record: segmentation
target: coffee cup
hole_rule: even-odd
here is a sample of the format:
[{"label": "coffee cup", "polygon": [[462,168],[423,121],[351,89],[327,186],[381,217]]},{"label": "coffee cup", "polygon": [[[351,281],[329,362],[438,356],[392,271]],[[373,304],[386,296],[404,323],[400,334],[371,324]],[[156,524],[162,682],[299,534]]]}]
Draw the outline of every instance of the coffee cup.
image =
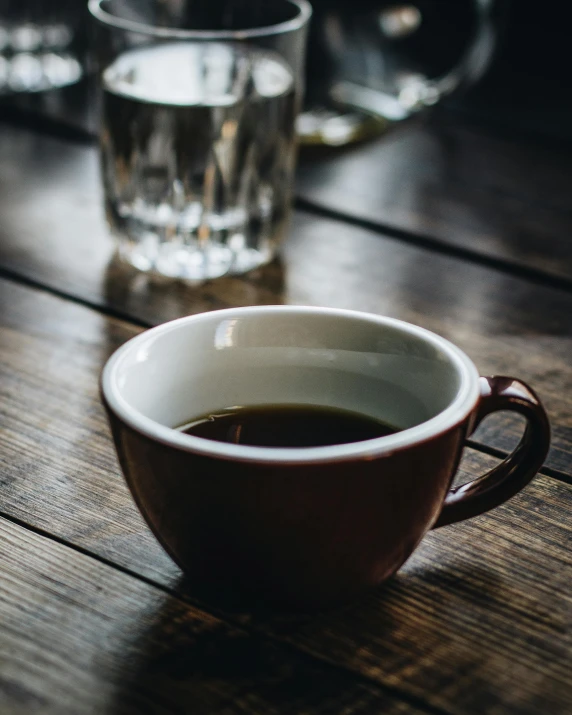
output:
[{"label": "coffee cup", "polygon": [[[121,467],[137,505],[159,541],[200,592],[222,602],[236,598],[253,609],[263,605],[314,610],[342,603],[389,578],[401,567],[430,529],[471,518],[498,506],[521,490],[541,467],[549,448],[550,430],[545,411],[531,387],[512,377],[481,378],[471,360],[452,343],[422,328],[394,319],[359,312],[310,307],[265,306],[231,309],[200,314],[160,325],[128,341],[111,356],[102,373],[101,389]],[[242,405],[308,405],[350,411],[396,426],[393,434],[363,441],[325,446],[279,448],[226,443],[186,434],[176,429],[198,415]],[[454,489],[452,483],[467,439],[486,415],[505,410],[522,414],[528,421],[521,442],[511,455],[484,476]]]}]

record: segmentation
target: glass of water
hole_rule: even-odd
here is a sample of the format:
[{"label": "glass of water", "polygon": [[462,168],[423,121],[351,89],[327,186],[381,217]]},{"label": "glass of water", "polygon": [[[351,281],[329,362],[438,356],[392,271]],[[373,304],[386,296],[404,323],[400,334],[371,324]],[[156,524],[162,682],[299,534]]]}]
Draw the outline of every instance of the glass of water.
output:
[{"label": "glass of water", "polygon": [[296,151],[295,120],[301,103],[306,35],[311,9],[306,0],[91,0],[88,7],[95,20],[95,42],[100,67],[102,92],[101,157],[107,219],[121,258],[140,270],[196,282],[230,273],[243,273],[271,260],[285,232],[290,207]]}]

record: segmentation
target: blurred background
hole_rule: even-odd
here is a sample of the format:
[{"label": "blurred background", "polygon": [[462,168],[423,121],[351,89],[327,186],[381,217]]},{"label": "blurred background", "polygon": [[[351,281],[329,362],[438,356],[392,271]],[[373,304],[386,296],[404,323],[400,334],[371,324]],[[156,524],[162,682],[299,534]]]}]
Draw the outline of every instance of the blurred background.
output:
[{"label": "blurred background", "polygon": [[[314,11],[308,52],[305,113],[299,123],[302,142],[341,145],[379,134],[416,112],[437,105],[440,111],[460,113],[500,131],[513,130],[570,141],[572,112],[568,98],[568,62],[564,58],[567,28],[564,4],[556,0],[434,0],[416,0],[406,3],[383,0],[313,0]],[[90,135],[97,131],[97,101],[93,86],[93,65],[89,50],[89,24],[84,0],[3,0],[0,11],[0,117],[32,122],[37,115],[62,120],[69,130]]]}]

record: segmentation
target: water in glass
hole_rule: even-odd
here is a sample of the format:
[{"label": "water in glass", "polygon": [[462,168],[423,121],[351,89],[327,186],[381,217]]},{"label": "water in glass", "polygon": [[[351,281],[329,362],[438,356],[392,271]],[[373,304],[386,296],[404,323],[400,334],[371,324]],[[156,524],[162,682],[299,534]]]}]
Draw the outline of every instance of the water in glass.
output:
[{"label": "water in glass", "polygon": [[132,49],[119,56],[103,73],[104,106],[103,110],[102,155],[107,217],[123,257],[139,269],[176,277],[201,280],[233,272],[241,273],[270,260],[284,231],[288,213],[295,156],[294,119],[298,104],[291,68],[275,52],[236,43],[171,41],[156,45]]}]

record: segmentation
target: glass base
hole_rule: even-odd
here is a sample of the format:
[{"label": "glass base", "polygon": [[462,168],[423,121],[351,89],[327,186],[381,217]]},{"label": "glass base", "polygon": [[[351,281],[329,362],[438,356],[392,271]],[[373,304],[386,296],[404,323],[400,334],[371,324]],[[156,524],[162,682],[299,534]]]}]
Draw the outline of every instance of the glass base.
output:
[{"label": "glass base", "polygon": [[166,243],[160,243],[155,235],[150,234],[137,242],[122,237],[117,240],[117,254],[120,259],[140,271],[164,278],[186,281],[194,284],[226,275],[239,275],[255,269],[271,261],[276,252],[269,247],[256,249],[243,246],[233,246],[232,238],[227,245],[212,243],[203,246],[187,246],[181,241],[176,240]]},{"label": "glass base", "polygon": [[41,54],[23,52],[8,56],[0,55],[0,95],[7,95],[21,93],[39,92],[62,87],[75,83],[80,79],[83,73],[80,62],[71,55],[52,52]]},{"label": "glass base", "polygon": [[296,128],[299,141],[301,145],[311,145],[342,146],[375,137],[384,134],[390,126],[390,122],[384,117],[373,115],[355,110],[331,107],[313,107],[302,112],[298,118]]}]

